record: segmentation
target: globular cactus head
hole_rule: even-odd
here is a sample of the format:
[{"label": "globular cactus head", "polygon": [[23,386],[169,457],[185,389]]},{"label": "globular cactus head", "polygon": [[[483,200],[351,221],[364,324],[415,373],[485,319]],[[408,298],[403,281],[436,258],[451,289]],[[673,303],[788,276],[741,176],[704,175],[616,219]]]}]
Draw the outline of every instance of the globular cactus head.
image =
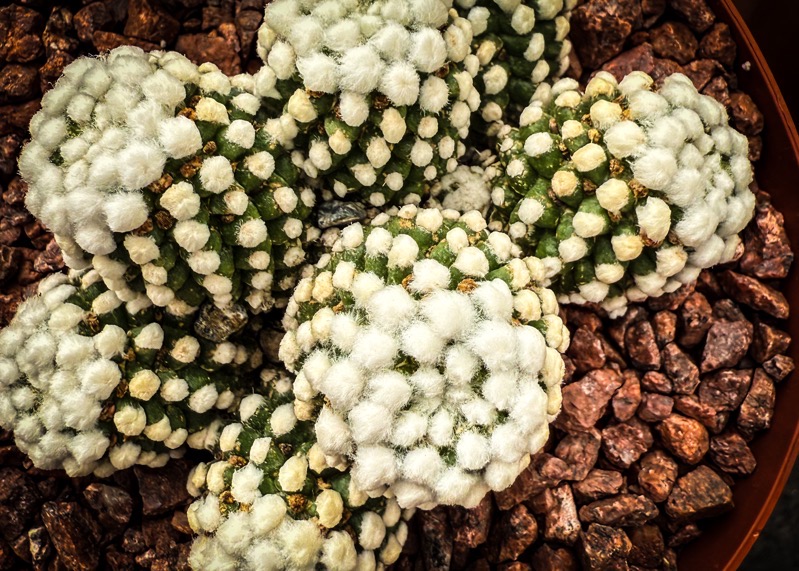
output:
[{"label": "globular cactus head", "polygon": [[26,198],[27,207],[53,231],[70,267],[82,268],[92,263],[109,287],[126,301],[143,292],[156,304],[189,313],[209,298],[222,308],[242,299],[254,312],[271,308],[274,272],[299,266],[305,259],[302,246],[303,222],[316,202],[313,192],[298,185],[298,157],[276,142],[270,116],[259,95],[263,89],[252,76],[225,77],[214,64],[195,65],[178,53],[155,52],[148,54],[136,48],[122,46],[99,58],[80,58],[68,66],[57,83],[43,98],[42,107],[30,124],[32,138],[20,157],[20,170],[30,189]]},{"label": "globular cactus head", "polygon": [[320,261],[313,276],[300,281],[288,305],[284,323],[288,331],[281,345],[281,358],[297,375],[294,388],[296,398],[320,409],[315,427],[318,444],[332,463],[352,461],[351,475],[356,486],[369,491],[389,490],[403,508],[441,504],[476,505],[489,489],[500,490],[510,485],[548,438],[548,422],[559,410],[563,362],[559,352],[567,348],[569,336],[559,317],[555,293],[536,285],[544,270],[537,258],[522,259],[506,234],[485,231],[486,222],[477,211],[465,214],[406,206],[396,216],[380,215],[368,228],[357,224],[344,229],[331,254]]},{"label": "globular cactus head", "polygon": [[657,90],[651,77],[636,71],[617,83],[611,74],[601,72],[592,79],[583,94],[574,80],[560,80],[523,111],[520,128],[505,127],[497,145],[505,173],[493,181],[494,212],[491,219],[505,227],[513,239],[543,259],[562,301],[601,303],[613,316],[624,312],[627,303],[670,292],[695,280],[702,269],[732,260],[741,253],[739,235],[753,215],[755,198],[748,185],[753,181],[746,137],[729,126],[725,108],[709,96],[699,94],[690,79],[680,74],[669,76]]},{"label": "globular cactus head", "polygon": [[12,323],[0,332],[0,426],[14,430],[16,445],[31,458],[35,466],[44,469],[64,468],[70,475],[105,474],[137,464],[161,467],[171,456],[179,455],[184,444],[197,448],[205,447],[209,428],[218,422],[213,411],[227,409],[236,402],[238,388],[246,383],[248,372],[260,366],[261,351],[247,343],[210,341],[192,333],[182,317],[171,315],[152,306],[144,296],[126,303],[105,287],[98,273],[94,270],[70,275],[56,274],[40,282],[38,294],[22,303]]},{"label": "globular cactus head", "polygon": [[190,562],[195,569],[222,568],[263,570],[308,569],[318,565],[331,570],[375,569],[378,564],[389,565],[398,558],[407,537],[407,519],[412,512],[403,513],[396,500],[370,496],[354,487],[349,474],[340,467],[329,465],[314,438],[312,421],[297,419],[290,379],[278,371],[268,371],[268,387],[242,400],[238,422],[230,422],[222,429],[216,446],[217,461],[198,465],[189,477],[189,489],[195,495],[204,494],[188,508],[189,523],[199,536],[192,547]]}]

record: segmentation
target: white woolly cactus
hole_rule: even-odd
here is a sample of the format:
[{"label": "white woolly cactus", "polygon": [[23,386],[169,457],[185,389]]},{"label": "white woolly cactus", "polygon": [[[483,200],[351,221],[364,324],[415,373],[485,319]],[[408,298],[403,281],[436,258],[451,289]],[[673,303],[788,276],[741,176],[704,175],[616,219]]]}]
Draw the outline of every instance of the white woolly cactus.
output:
[{"label": "white woolly cactus", "polygon": [[238,422],[230,422],[222,429],[216,448],[218,461],[198,465],[190,475],[188,487],[193,496],[203,495],[190,506],[188,512],[189,523],[199,536],[194,543],[189,561],[194,569],[237,569],[268,570],[324,568],[333,571],[367,570],[390,565],[399,557],[408,532],[406,521],[412,512],[402,512],[395,499],[369,496],[353,487],[349,474],[340,470],[341,466],[329,466],[313,436],[313,423],[297,417],[290,380],[277,371],[263,370],[262,375],[269,387],[242,399]]},{"label": "white woolly cactus", "polygon": [[316,423],[317,442],[332,464],[352,459],[351,475],[355,485],[367,491],[394,495],[401,507],[431,507],[437,504],[476,505],[489,489],[500,490],[510,485],[548,438],[548,421],[559,412],[563,363],[560,353],[568,346],[569,334],[559,317],[555,293],[535,285],[543,276],[543,265],[535,258],[522,259],[506,234],[485,232],[486,222],[476,210],[461,216],[456,211],[422,210],[408,204],[394,217],[379,215],[368,228],[356,223],[344,229],[331,254],[320,261],[313,276],[300,281],[288,305],[284,323],[287,330],[279,352],[287,367],[297,372],[294,391],[299,403],[321,406]]},{"label": "white woolly cactus", "polygon": [[244,75],[228,78],[213,64],[195,65],[179,53],[146,52],[134,47],[121,47],[100,58],[80,58],[68,66],[54,88],[43,97],[41,110],[30,123],[32,138],[20,157],[20,170],[30,188],[26,198],[27,207],[53,231],[69,265],[80,269],[91,261],[108,286],[126,301],[143,291],[154,304],[188,314],[208,298],[223,307],[243,298],[255,312],[271,308],[273,272],[300,265],[304,258],[291,250],[299,245],[304,222],[315,202],[312,191],[294,187],[302,158],[285,151],[262,125],[268,119],[254,77]]},{"label": "white woolly cactus", "polygon": [[456,10],[471,22],[474,35],[473,50],[480,67],[475,79],[475,84],[480,92],[482,103],[479,114],[482,121],[491,124],[508,118],[509,103],[514,111],[528,104],[540,84],[558,79],[568,68],[571,43],[567,38],[570,27],[569,20],[577,0],[455,0]]},{"label": "white woolly cactus", "polygon": [[338,197],[356,192],[377,208],[386,204],[418,203],[436,178],[454,169],[465,148],[459,141],[468,135],[472,113],[479,108],[480,97],[472,82],[480,64],[471,52],[472,26],[468,19],[457,16],[448,0],[331,0],[316,2],[277,0],[268,4],[258,38],[258,53],[267,65],[258,74],[265,84],[275,85],[275,91],[287,100],[281,126],[288,145],[297,136],[308,153],[304,171],[310,176],[325,175]]},{"label": "white woolly cactus", "polygon": [[260,351],[233,342],[211,343],[187,333],[180,318],[156,310],[143,295],[126,304],[104,286],[96,270],[80,274],[51,276],[40,282],[39,294],[23,302],[11,324],[0,332],[0,426],[14,430],[17,445],[41,469],[63,468],[72,476],[94,472],[102,475],[137,464],[160,467],[172,456],[180,453],[184,443],[197,448],[204,448],[208,427],[214,423],[213,409],[226,409],[234,403],[236,388],[245,382],[245,372],[260,365]]},{"label": "white woolly cactus", "polygon": [[583,95],[574,80],[563,80],[538,92],[540,98],[524,110],[519,129],[504,127],[497,146],[506,173],[494,181],[494,220],[506,227],[512,238],[544,260],[561,300],[575,303],[598,302],[614,316],[624,312],[628,300],[636,301],[670,292],[696,279],[701,269],[732,260],[740,253],[740,234],[753,215],[755,198],[749,187],[752,177],[747,138],[729,126],[725,107],[710,97],[699,94],[690,80],[681,74],[671,75],[656,92],[651,76],[635,71],[618,84],[611,74],[601,72],[592,79]]}]

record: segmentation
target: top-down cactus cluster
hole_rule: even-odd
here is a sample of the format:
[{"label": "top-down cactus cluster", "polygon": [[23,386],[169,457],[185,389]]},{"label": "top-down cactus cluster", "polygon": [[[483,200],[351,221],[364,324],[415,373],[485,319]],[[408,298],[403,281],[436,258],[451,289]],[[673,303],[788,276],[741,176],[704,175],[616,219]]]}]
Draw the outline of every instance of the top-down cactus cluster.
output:
[{"label": "top-down cactus cluster", "polygon": [[[29,187],[26,206],[54,232],[71,272],[46,279],[0,336],[0,420],[37,467],[103,476],[138,463],[158,467],[190,448],[213,450],[214,460],[196,465],[186,486],[198,498],[187,515],[198,536],[189,562],[197,569],[379,569],[396,561],[413,511],[443,504],[475,506],[488,491],[507,488],[546,442],[560,405],[568,332],[559,316],[559,303],[594,303],[613,317],[624,313],[627,302],[662,295],[696,279],[701,269],[735,259],[754,207],[746,138],[729,126],[725,110],[679,74],[656,82],[637,71],[620,80],[600,72],[582,90],[574,79],[559,79],[568,66],[570,0],[276,0],[268,4],[256,48],[264,64],[256,73],[227,77],[213,64],[196,65],[180,54],[125,47],[69,64],[33,119],[19,167]],[[282,319],[281,366],[265,364],[255,341],[266,314]]]}]

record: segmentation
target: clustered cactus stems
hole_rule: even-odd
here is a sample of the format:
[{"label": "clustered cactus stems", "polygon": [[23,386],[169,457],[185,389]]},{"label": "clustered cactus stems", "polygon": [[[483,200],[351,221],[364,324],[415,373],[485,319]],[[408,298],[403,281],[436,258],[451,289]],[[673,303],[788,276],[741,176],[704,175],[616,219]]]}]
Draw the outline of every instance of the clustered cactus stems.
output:
[{"label": "clustered cactus stems", "polygon": [[752,180],[747,138],[729,126],[725,108],[711,97],[699,94],[690,79],[680,74],[670,75],[656,91],[652,77],[635,71],[618,83],[609,73],[598,73],[581,94],[574,80],[561,80],[523,111],[519,128],[504,127],[497,146],[505,175],[496,180],[493,195],[496,211],[493,215],[517,242],[544,260],[563,303],[600,302],[613,316],[624,312],[627,302],[667,293],[695,280],[702,269],[732,260],[740,253],[740,233],[752,217],[755,199],[748,187]]},{"label": "clustered cactus stems", "polygon": [[267,65],[258,73],[275,81],[277,91],[287,100],[284,117],[286,143],[307,149],[306,173],[313,177],[324,175],[328,188],[339,197],[355,194],[377,208],[389,204],[418,203],[434,181],[457,166],[457,160],[466,150],[461,140],[468,135],[472,113],[479,108],[480,96],[473,83],[480,64],[471,52],[472,24],[450,9],[451,1],[431,0],[322,1],[277,0],[267,5],[265,20],[258,37],[258,52]]},{"label": "clustered cactus stems", "polygon": [[40,282],[38,294],[22,303],[12,323],[0,333],[0,426],[14,430],[17,445],[42,469],[64,468],[72,476],[94,472],[101,476],[136,464],[162,466],[185,445],[204,449],[209,426],[217,422],[214,410],[225,410],[235,403],[237,389],[247,383],[247,373],[260,365],[261,354],[258,348],[230,341],[214,343],[188,333],[184,319],[152,306],[144,296],[125,304],[114,292],[107,289],[95,270],[68,275],[56,274]]},{"label": "clustered cactus stems", "polygon": [[354,487],[349,474],[340,466],[330,466],[313,436],[313,423],[302,413],[296,414],[291,381],[278,371],[271,371],[267,390],[244,398],[239,409],[239,422],[231,422],[222,429],[216,446],[218,459],[215,463],[197,465],[189,478],[189,489],[195,495],[204,494],[188,509],[189,523],[200,535],[193,545],[190,562],[195,569],[237,569],[268,570],[325,568],[334,571],[372,570],[392,563],[398,558],[407,537],[407,520],[413,512],[401,510],[395,499],[370,496]]},{"label": "clustered cactus stems", "polygon": [[473,53],[477,56],[480,66],[475,82],[482,100],[479,116],[484,123],[496,123],[507,117],[509,105],[515,110],[525,107],[541,84],[558,79],[568,68],[571,43],[567,38],[571,12],[577,0],[455,0],[456,10],[471,22],[474,36]]},{"label": "clustered cactus stems", "polygon": [[[509,487],[548,438],[548,423],[559,413],[568,331],[559,317],[558,303],[599,303],[614,317],[631,302],[673,291],[707,267],[734,259],[754,206],[746,138],[728,126],[725,109],[677,74],[654,91],[651,77],[636,71],[620,82],[600,71],[581,93],[575,80],[556,80],[568,63],[568,18],[576,0],[276,0],[268,4],[257,51],[266,64],[254,75],[227,77],[213,64],[195,65],[179,54],[124,48],[70,63],[34,118],[19,167],[29,186],[26,206],[53,230],[73,273],[47,278],[0,336],[0,425],[14,430],[17,443],[41,469],[64,468],[70,475],[106,474],[138,463],[157,467],[189,447],[212,449],[217,460],[197,465],[187,487],[198,498],[187,514],[199,536],[190,559],[196,569],[380,569],[396,560],[406,538],[409,513],[441,504],[475,506],[488,491]],[[291,373],[262,367],[260,351],[245,340],[264,323],[256,315],[286,305],[279,356]]]},{"label": "clustered cactus stems", "polygon": [[276,141],[257,93],[271,88],[244,74],[229,79],[212,64],[195,65],[178,53],[145,53],[137,48],[121,47],[100,58],[81,58],[68,66],[54,88],[43,97],[42,109],[31,121],[31,139],[20,160],[20,169],[30,187],[25,204],[53,230],[70,266],[92,263],[111,289],[126,302],[143,291],[154,304],[189,314],[208,298],[221,307],[243,299],[255,312],[271,308],[274,275],[303,263],[303,222],[314,205],[314,192],[298,185],[298,159]]},{"label": "clustered cactus stems", "polygon": [[281,345],[281,357],[289,369],[297,372],[294,389],[298,402],[317,408],[315,432],[320,449],[334,464],[352,460],[351,476],[356,487],[378,493],[387,488],[403,508],[430,507],[439,504],[476,505],[489,489],[500,490],[510,485],[548,438],[548,422],[560,409],[563,362],[559,352],[568,347],[569,335],[559,316],[554,292],[537,286],[545,268],[537,258],[523,258],[506,234],[486,231],[486,220],[476,211],[461,216],[455,211],[404,206],[396,216],[380,215],[366,228],[357,223],[344,229],[330,256],[319,262],[315,275],[301,280],[288,304],[284,322],[287,332]]}]

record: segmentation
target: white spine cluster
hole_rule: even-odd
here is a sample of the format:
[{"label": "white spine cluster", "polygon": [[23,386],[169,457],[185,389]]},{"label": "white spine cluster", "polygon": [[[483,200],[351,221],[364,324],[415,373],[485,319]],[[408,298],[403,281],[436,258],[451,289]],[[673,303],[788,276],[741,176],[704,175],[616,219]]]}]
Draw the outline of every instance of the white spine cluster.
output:
[{"label": "white spine cluster", "polygon": [[[537,258],[519,259],[507,235],[495,232],[482,238],[493,264],[483,249],[473,246],[462,227],[454,227],[444,235],[454,259],[450,267],[426,257],[411,233],[390,233],[393,222],[387,218],[378,218],[367,233],[358,223],[345,229],[333,250],[340,252],[340,262],[321,265],[314,277],[302,279],[288,305],[285,323],[288,331],[281,345],[281,357],[289,369],[298,372],[295,393],[299,401],[325,396],[316,424],[317,442],[330,459],[352,459],[352,478],[357,486],[374,493],[389,489],[402,507],[431,507],[437,504],[476,505],[488,490],[501,490],[510,485],[548,438],[548,423],[559,411],[563,363],[559,352],[567,348],[570,336],[557,315],[558,307],[553,292],[534,286],[543,269]],[[422,233],[440,233],[444,219],[440,211],[403,208],[395,222]],[[409,276],[392,286],[386,277],[365,269],[372,259],[378,268],[384,259],[389,275],[393,268],[406,268]],[[474,210],[458,219],[480,232],[486,223]],[[296,319],[307,302],[323,304],[310,319],[300,323]],[[490,266],[502,265],[505,279],[488,277]],[[360,264],[348,261],[348,252],[362,252]],[[335,312],[330,309],[342,300],[354,300]],[[461,275],[464,281],[452,288],[452,275]]]}]

